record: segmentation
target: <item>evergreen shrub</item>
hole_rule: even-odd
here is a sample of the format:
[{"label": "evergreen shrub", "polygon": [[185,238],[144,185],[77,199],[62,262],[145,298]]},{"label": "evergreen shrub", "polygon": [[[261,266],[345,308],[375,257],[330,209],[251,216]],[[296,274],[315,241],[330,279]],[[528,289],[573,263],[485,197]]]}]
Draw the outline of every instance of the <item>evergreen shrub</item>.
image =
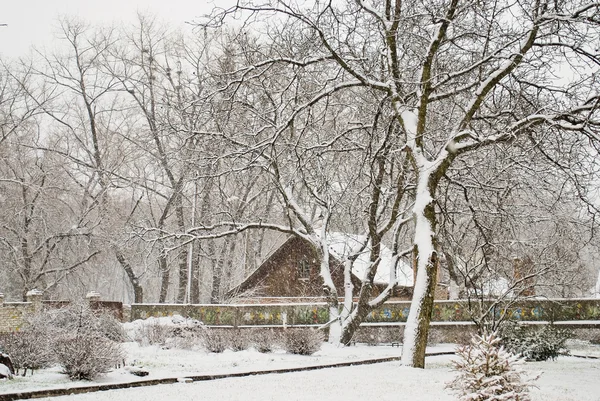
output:
[{"label": "evergreen shrub", "polygon": [[519,367],[523,360],[507,351],[501,345],[501,341],[496,334],[485,334],[472,336],[471,344],[457,348],[458,360],[453,362],[454,368],[458,373],[454,380],[447,384],[448,388],[452,389],[458,393],[460,401],[507,401],[512,400],[531,401],[528,393],[531,382],[523,379],[522,372]]},{"label": "evergreen shrub", "polygon": [[531,361],[545,361],[549,359],[555,360],[560,353],[566,353],[568,352],[564,347],[566,340],[573,336],[569,330],[558,328],[552,324],[541,327],[519,325],[515,323],[511,323],[504,326],[501,331],[502,343],[507,350],[517,355],[520,355]]}]

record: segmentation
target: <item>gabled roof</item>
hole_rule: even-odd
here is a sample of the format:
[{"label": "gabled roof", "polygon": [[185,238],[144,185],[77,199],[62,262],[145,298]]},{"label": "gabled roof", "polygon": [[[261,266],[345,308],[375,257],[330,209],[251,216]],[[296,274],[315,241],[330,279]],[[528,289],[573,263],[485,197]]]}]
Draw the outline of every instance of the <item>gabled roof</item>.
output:
[{"label": "gabled roof", "polygon": [[258,285],[261,281],[269,272],[273,267],[269,262],[271,259],[276,258],[293,242],[299,240],[299,237],[293,236],[289,236],[285,241],[265,258],[259,266],[252,272],[240,283],[228,291],[229,295],[236,293],[246,291],[250,287]]},{"label": "gabled roof", "polygon": [[[328,239],[329,243],[330,255],[334,262],[341,265],[348,255],[359,251],[366,236],[362,236],[342,233],[330,233]],[[274,266],[268,262],[286,249],[292,241],[303,240],[299,237],[291,236],[262,262],[263,263],[238,285],[228,292],[231,294],[239,292],[243,292],[255,285],[259,284]],[[381,261],[378,266],[374,280],[374,284],[387,285],[390,279],[390,268],[393,263],[392,251],[382,244],[380,251]],[[352,273],[358,280],[362,280],[365,276],[370,263],[370,251],[368,243],[354,263]],[[396,280],[398,285],[402,287],[413,287],[413,272],[411,267],[400,259],[396,268]]]}]

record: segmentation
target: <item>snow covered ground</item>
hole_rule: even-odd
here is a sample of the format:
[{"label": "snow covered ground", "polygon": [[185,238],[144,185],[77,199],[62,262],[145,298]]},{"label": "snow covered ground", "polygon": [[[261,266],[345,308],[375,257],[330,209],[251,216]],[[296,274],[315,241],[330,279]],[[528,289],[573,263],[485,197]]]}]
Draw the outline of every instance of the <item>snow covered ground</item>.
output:
[{"label": "snow covered ground", "polygon": [[[147,400],[245,400],[249,401],[282,400],[286,401],[319,399],[353,401],[371,399],[387,400],[438,401],[457,399],[443,386],[455,375],[451,370],[451,356],[433,356],[427,358],[427,368],[423,370],[402,367],[399,362],[394,362],[293,373],[278,374],[134,388],[52,398],[56,401],[79,400],[83,401],[120,400],[136,401]],[[141,347],[135,343],[127,343],[128,362],[147,368],[150,372],[148,379],[167,377],[183,377],[187,375],[212,374],[295,367],[400,355],[400,349],[388,345],[372,346],[359,344],[353,347],[339,348],[324,343],[322,350],[312,356],[299,356],[279,352],[264,354],[251,350],[214,354],[201,351],[167,350],[155,346]],[[557,361],[528,363],[524,367],[533,375],[543,372],[532,394],[533,401],[600,401],[600,360],[560,357]],[[70,382],[58,369],[38,371],[32,376],[0,381],[0,394],[45,388],[84,386],[91,382]],[[110,383],[140,380],[122,369],[117,369],[95,383]],[[576,343],[577,353],[600,354],[600,348]],[[445,351],[452,349],[451,345],[431,347],[428,351]]]},{"label": "snow covered ground", "polygon": [[[124,399],[135,401],[164,399],[173,400],[237,400],[254,401],[277,400],[293,401],[306,400],[350,401],[379,400],[435,401],[456,400],[454,396],[444,389],[444,384],[452,378],[453,374],[449,369],[449,357],[430,357],[427,370],[421,370],[402,367],[398,362],[342,368],[337,368],[314,371],[218,380],[209,382],[200,382],[131,389],[74,396],[80,401],[91,401]],[[576,360],[572,358],[562,358],[557,362],[539,363],[528,365],[527,370],[545,372],[538,382],[539,388],[532,391],[532,400],[537,401],[600,401],[600,363],[583,360]],[[65,401],[74,397],[61,397],[56,401]]]},{"label": "snow covered ground", "polygon": [[[324,399],[349,401],[380,400],[440,401],[457,399],[444,385],[456,375],[451,369],[452,355],[428,356],[425,370],[402,367],[399,362],[392,362],[291,373],[272,374],[187,383],[168,384],[50,398],[56,401],[78,400],[85,401],[109,401],[125,399],[129,401],[154,400],[245,400],[250,401],[283,400],[287,401]],[[13,380],[0,380],[0,394],[55,388],[68,388],[101,384],[118,383],[165,378],[182,378],[187,376],[210,375],[301,367],[400,356],[402,349],[388,345],[373,346],[361,344],[349,347],[336,347],[325,343],[320,351],[311,356],[292,355],[280,350],[264,354],[252,349],[238,352],[228,351],[219,354],[209,353],[201,349],[164,349],[158,346],[141,346],[135,342],[127,342],[125,346],[127,357],[126,364],[145,368],[151,373],[144,379],[133,375],[123,368],[117,369],[93,382],[72,382],[56,368],[37,371],[33,376],[17,377]],[[571,357],[561,357],[556,361],[528,363],[523,366],[532,376],[542,373],[532,394],[533,401],[600,401],[600,359],[586,359]],[[600,357],[600,346],[571,340],[568,346],[574,354]],[[443,352],[455,350],[453,344],[428,347],[428,352]],[[134,338],[135,325],[126,324],[129,337]]]}]

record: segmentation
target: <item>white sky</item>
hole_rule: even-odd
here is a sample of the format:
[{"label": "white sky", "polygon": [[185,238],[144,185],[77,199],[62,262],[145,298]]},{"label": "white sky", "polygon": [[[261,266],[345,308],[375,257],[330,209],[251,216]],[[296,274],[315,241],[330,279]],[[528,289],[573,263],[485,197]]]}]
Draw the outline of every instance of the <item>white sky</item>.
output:
[{"label": "white sky", "polygon": [[185,27],[185,22],[210,12],[215,5],[223,7],[232,0],[1,0],[0,5],[0,24],[9,24],[0,28],[0,57],[5,58],[13,58],[27,55],[32,45],[38,48],[52,48],[57,36],[58,16],[76,16],[93,24],[129,23],[135,20],[138,11],[153,14],[173,26]]}]

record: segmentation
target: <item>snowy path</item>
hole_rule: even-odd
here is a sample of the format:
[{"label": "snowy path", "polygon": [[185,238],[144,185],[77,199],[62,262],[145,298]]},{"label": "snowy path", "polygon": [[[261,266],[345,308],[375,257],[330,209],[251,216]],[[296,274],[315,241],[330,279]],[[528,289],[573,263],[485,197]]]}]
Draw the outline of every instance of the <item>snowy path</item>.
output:
[{"label": "snowy path", "polygon": [[[125,400],[129,401],[156,400],[175,400],[179,401],[214,400],[225,401],[230,400],[259,401],[278,400],[285,401],[304,400],[353,401],[374,399],[383,400],[393,400],[404,399],[414,401],[439,400],[453,400],[452,396],[444,394],[443,381],[451,379],[452,373],[447,371],[442,375],[437,374],[432,377],[431,372],[401,367],[398,361],[380,364],[320,370],[315,371],[232,378],[205,382],[185,383],[130,389],[118,390],[44,399],[48,401],[102,401]],[[425,387],[428,393],[417,396]],[[407,395],[400,398],[398,394]]]}]

